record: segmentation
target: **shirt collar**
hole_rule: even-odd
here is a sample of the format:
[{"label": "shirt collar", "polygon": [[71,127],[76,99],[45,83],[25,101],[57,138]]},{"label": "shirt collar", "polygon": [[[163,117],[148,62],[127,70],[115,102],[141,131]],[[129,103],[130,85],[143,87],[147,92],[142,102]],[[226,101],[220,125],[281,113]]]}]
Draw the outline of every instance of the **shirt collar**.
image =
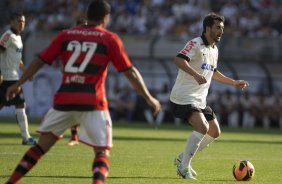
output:
[{"label": "shirt collar", "polygon": [[14,34],[19,35],[15,29],[11,27],[10,29]]},{"label": "shirt collar", "polygon": [[201,38],[206,46],[209,46],[210,45],[207,40],[205,36],[204,35],[203,33],[201,36]]}]

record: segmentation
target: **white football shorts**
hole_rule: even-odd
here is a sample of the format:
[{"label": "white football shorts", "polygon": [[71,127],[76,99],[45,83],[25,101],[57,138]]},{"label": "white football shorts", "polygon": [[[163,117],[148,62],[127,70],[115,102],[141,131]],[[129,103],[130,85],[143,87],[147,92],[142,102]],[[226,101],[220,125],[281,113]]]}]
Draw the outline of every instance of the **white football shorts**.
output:
[{"label": "white football shorts", "polygon": [[62,139],[64,131],[75,125],[80,125],[78,133],[79,141],[95,148],[100,149],[112,149],[112,123],[110,115],[108,110],[84,111],[59,111],[52,108],[47,112],[40,126],[36,131],[40,133],[47,132],[51,132],[55,136]]}]

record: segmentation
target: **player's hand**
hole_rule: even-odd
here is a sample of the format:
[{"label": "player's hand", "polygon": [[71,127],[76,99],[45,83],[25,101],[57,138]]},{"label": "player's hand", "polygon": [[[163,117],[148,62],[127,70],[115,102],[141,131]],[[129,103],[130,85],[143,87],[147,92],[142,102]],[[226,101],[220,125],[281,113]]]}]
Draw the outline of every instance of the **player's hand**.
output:
[{"label": "player's hand", "polygon": [[161,105],[159,101],[155,98],[153,97],[151,97],[147,100],[146,101],[153,109],[154,110],[153,115],[156,116],[161,110]]},{"label": "player's hand", "polygon": [[203,75],[197,74],[194,76],[194,78],[198,83],[199,85],[204,84],[208,81],[206,79]]},{"label": "player's hand", "polygon": [[234,85],[236,88],[243,90],[250,85],[249,84],[247,81],[243,80],[235,80]]},{"label": "player's hand", "polygon": [[20,92],[21,88],[18,86],[14,84],[15,85],[13,85],[9,87],[8,88],[6,92],[6,100],[8,101],[14,98],[15,98],[16,94],[18,94]]}]

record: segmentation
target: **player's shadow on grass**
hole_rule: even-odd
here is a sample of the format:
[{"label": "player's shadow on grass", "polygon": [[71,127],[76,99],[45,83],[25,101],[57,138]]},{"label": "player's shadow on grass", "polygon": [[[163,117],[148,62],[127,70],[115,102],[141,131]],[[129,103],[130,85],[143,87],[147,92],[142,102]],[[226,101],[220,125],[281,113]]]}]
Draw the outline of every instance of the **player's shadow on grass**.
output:
[{"label": "player's shadow on grass", "polygon": [[49,175],[43,176],[30,176],[28,175],[24,177],[29,178],[50,178],[55,179],[53,178],[60,179],[69,179],[67,178],[72,179],[90,179],[93,177],[89,176],[53,176]]},{"label": "player's shadow on grass", "polygon": [[[178,138],[165,138],[147,137],[136,137],[118,136],[114,136],[113,139],[116,140],[136,141],[166,141],[181,142],[186,141],[186,139]],[[217,142],[226,143],[245,143],[262,144],[282,144],[282,141],[269,141],[251,140],[226,140],[218,139]]]},{"label": "player's shadow on grass", "polygon": [[173,180],[178,179],[180,178],[172,177],[155,177],[151,176],[153,177],[139,176],[109,176],[108,179],[171,179]]},{"label": "player's shadow on grass", "polygon": [[0,143],[1,146],[26,146],[27,147],[31,145],[22,145],[22,142],[13,143],[15,142],[11,143]]},{"label": "player's shadow on grass", "polygon": [[[6,139],[4,138],[13,139],[17,139],[17,142],[9,143],[2,141],[1,140],[0,145],[22,145],[22,138],[19,131],[19,133],[11,133],[1,132],[0,135],[0,139]],[[30,135],[34,137],[37,138],[36,135],[37,134],[32,134]]]},{"label": "player's shadow on grass", "polygon": [[260,144],[282,144],[282,141],[266,141],[250,140],[221,140],[223,139],[219,140],[221,139],[217,140],[217,142],[226,143],[245,143]]},{"label": "player's shadow on grass", "polygon": [[208,183],[216,183],[217,184],[219,182],[236,182],[236,180],[234,179],[216,179],[212,180],[198,180],[200,181]]},{"label": "player's shadow on grass", "polygon": [[[136,176],[109,176],[108,179],[171,179],[175,180],[180,178],[172,177],[156,177]],[[52,176],[48,175],[44,176],[32,176],[28,175],[24,177],[27,178],[46,178],[55,179],[53,178],[60,179],[90,179],[93,177],[89,176]],[[10,177],[10,175],[0,175],[1,178],[6,178]]]},{"label": "player's shadow on grass", "polygon": [[[168,142],[166,141],[181,142],[186,141],[186,138],[171,138],[153,137],[144,137],[118,136],[113,136],[113,139],[116,140],[136,141],[159,141]],[[218,139],[217,142],[226,143],[243,143],[262,144],[282,144],[282,141],[270,141],[252,140],[243,140],[229,139],[231,140]],[[20,134],[18,133],[6,133],[1,132],[0,135],[0,139],[3,138],[18,138],[21,140]],[[0,143],[0,145],[17,145],[17,143],[11,143],[13,144],[7,143]],[[37,137],[35,135],[35,134],[31,136]],[[63,137],[70,137],[67,135]]]},{"label": "player's shadow on grass", "polygon": [[[8,132],[10,133],[5,132],[1,132],[0,134],[0,138],[17,138],[21,139],[21,135],[19,131],[19,133],[12,133]],[[31,132],[31,136],[35,136],[39,134],[32,134]]]},{"label": "player's shadow on grass", "polygon": [[[90,176],[52,176],[48,175],[44,176],[38,176],[38,175],[36,176],[28,175],[23,177],[28,178],[38,178],[36,177],[41,178],[79,178],[77,179],[83,178],[81,179],[86,178],[93,178]],[[0,177],[7,177],[7,178],[11,176],[9,175],[0,175]]]}]

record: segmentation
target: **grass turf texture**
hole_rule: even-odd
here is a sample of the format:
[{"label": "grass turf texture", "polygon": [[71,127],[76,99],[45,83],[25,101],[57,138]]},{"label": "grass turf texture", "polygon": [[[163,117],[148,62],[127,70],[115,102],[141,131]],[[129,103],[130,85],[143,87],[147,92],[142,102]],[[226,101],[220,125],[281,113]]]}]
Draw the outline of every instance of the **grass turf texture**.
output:
[{"label": "grass turf texture", "polygon": [[[190,182],[179,178],[177,178],[175,168],[172,163],[175,156],[183,149],[188,135],[191,131],[191,127],[187,125],[176,126],[169,124],[165,124],[157,129],[145,123],[137,122],[128,123],[120,122],[115,122],[113,130],[114,141],[114,146],[111,152],[110,163],[111,161],[110,172],[106,184],[166,184],[185,183]],[[193,158],[193,168],[198,172],[197,183],[213,184],[228,183],[237,183],[232,175],[232,167],[236,160],[245,159],[250,160],[253,164],[255,168],[255,174],[254,178],[250,183],[266,184],[271,183],[276,184],[281,183],[282,179],[281,173],[282,163],[282,134],[281,130],[267,130],[257,129],[251,130],[223,128],[221,137],[213,143],[210,147],[199,153]],[[93,158],[93,151],[89,147],[82,144],[72,147],[66,145],[69,138],[69,131],[67,131],[66,136],[55,145],[48,154],[44,156],[36,166],[19,183],[24,184],[80,184],[91,183],[91,166]],[[18,127],[14,121],[8,120],[0,120],[0,184],[5,182],[28,147],[21,145],[21,140]],[[31,120],[30,127],[30,132],[34,133],[39,121]],[[37,138],[37,134],[32,134]]]}]

